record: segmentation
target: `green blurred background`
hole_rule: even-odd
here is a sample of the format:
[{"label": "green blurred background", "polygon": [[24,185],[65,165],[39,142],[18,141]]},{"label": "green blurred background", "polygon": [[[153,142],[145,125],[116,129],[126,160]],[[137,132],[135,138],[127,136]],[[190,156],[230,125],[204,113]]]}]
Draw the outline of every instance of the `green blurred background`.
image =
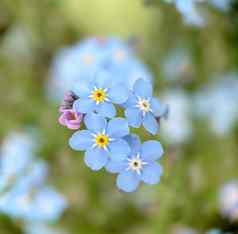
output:
[{"label": "green blurred background", "polygon": [[[198,28],[185,25],[180,15],[173,5],[165,4],[156,1],[146,4],[140,0],[4,0],[0,0],[0,104],[2,108],[0,116],[0,142],[10,130],[21,129],[27,125],[33,125],[40,129],[42,136],[42,143],[39,154],[50,164],[50,181],[69,199],[69,207],[56,225],[70,234],[135,234],[160,234],[175,233],[176,227],[187,226],[198,230],[202,233],[213,227],[236,230],[236,223],[231,223],[220,215],[218,197],[219,188],[226,182],[238,177],[238,124],[226,135],[218,136],[209,130],[207,122],[192,117],[193,125],[193,135],[181,144],[170,144],[165,137],[158,136],[165,148],[163,163],[165,173],[159,186],[142,186],[136,193],[128,194],[119,192],[115,185],[115,177],[103,171],[93,172],[85,166],[80,153],[72,151],[66,143],[72,132],[58,125],[58,110],[57,103],[50,102],[45,93],[45,83],[49,76],[49,71],[54,55],[60,48],[70,45],[88,36],[118,36],[124,39],[138,38],[138,55],[148,65],[155,77],[156,93],[159,97],[164,90],[180,87],[189,95],[210,81],[213,73],[221,73],[236,69],[238,65],[238,2],[234,2],[232,9],[225,14],[204,5],[204,9],[209,15],[209,22],[204,28]],[[193,79],[186,81],[182,80],[174,82],[164,79],[161,75],[161,65],[164,57],[170,49],[181,45],[191,51],[194,70]],[[21,224],[1,214],[0,221],[0,234],[14,234],[21,233]]]}]

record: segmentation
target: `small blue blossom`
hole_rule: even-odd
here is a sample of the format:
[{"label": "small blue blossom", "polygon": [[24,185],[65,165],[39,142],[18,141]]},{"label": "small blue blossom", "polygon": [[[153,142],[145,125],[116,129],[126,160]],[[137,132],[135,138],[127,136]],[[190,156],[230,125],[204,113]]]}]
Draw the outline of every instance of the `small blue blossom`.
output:
[{"label": "small blue blossom", "polygon": [[208,0],[209,4],[213,5],[213,6],[222,11],[227,11],[232,8],[231,7],[232,0]]},{"label": "small blue blossom", "polygon": [[134,136],[129,136],[129,143],[131,147],[131,151],[124,160],[119,162],[111,161],[107,164],[106,168],[109,172],[114,173],[120,173],[117,177],[117,185],[120,190],[127,192],[131,192],[135,191],[138,187],[141,181],[147,184],[155,184],[159,183],[161,175],[163,171],[161,165],[156,162],[163,154],[163,149],[159,141],[151,140],[145,142],[141,145],[139,143],[139,139]]},{"label": "small blue blossom", "polygon": [[186,142],[191,136],[193,132],[193,128],[192,123],[190,118],[191,106],[191,101],[189,97],[186,92],[182,89],[175,88],[177,89],[174,89],[166,90],[161,96],[162,100],[168,104],[169,108],[169,116],[163,124],[161,128],[161,133],[167,141],[171,144],[180,144]]},{"label": "small blue blossom", "polygon": [[236,181],[231,181],[222,186],[220,193],[220,207],[222,215],[232,221],[237,221],[238,219],[238,182]]},{"label": "small blue blossom", "polygon": [[2,192],[0,199],[0,210],[9,215],[13,217],[15,217],[22,218],[24,210],[25,209],[21,206],[14,203],[18,201],[19,194],[20,195],[22,195],[30,193],[29,191],[31,191],[33,187],[43,186],[42,185],[45,181],[45,180],[47,173],[47,168],[46,164],[42,161],[38,161],[30,165],[26,168],[16,177],[14,177],[14,181],[10,181],[8,182],[12,182],[7,190]]},{"label": "small blue blossom", "polygon": [[142,123],[146,130],[153,134],[155,134],[158,132],[159,126],[158,122],[155,117],[160,117],[162,114],[162,106],[157,98],[153,97],[152,94],[152,86],[150,82],[142,79],[140,79],[135,82],[133,89],[133,91],[129,97],[128,101],[125,105],[126,109],[125,112],[125,116],[127,117],[129,124],[133,127],[137,128],[141,126]]},{"label": "small blue blossom", "polygon": [[103,167],[108,163],[109,159],[117,161],[127,158],[126,157],[130,151],[128,143],[122,138],[129,134],[128,124],[126,120],[122,118],[114,118],[107,122],[105,118],[93,113],[86,115],[84,120],[87,130],[82,130],[75,132],[69,140],[69,144],[72,149],[82,151],[86,150],[84,159],[86,164],[93,170],[99,170]]},{"label": "small blue blossom", "polygon": [[32,136],[23,133],[17,132],[13,132],[7,136],[4,140],[0,150],[0,158],[1,156],[0,165],[0,191],[4,190],[12,184],[17,179],[33,160],[33,153],[35,146]]},{"label": "small blue blossom", "polygon": [[165,0],[165,2],[170,3],[174,3],[174,4],[179,12],[182,14],[184,22],[187,24],[196,26],[201,27],[205,25],[206,24],[205,19],[201,12],[199,10],[197,6],[197,4],[201,3],[203,1],[201,0],[191,0],[187,1],[183,0]]},{"label": "small blue blossom", "polygon": [[24,227],[24,233],[27,234],[66,234],[65,230],[62,229],[48,224],[44,222],[28,222],[30,223],[26,223],[26,225]]},{"label": "small blue blossom", "polygon": [[48,172],[48,167],[44,161],[35,159],[34,151],[36,139],[32,134],[24,133],[12,133],[3,142],[1,149],[0,168],[0,211],[14,218],[23,219],[27,221],[55,220],[60,216],[66,206],[66,200],[59,194],[49,187],[45,186],[45,183]]},{"label": "small blue blossom", "polygon": [[48,97],[58,100],[66,91],[71,90],[75,92],[75,87],[77,90],[77,84],[84,83],[97,72],[103,69],[112,74],[111,78],[115,84],[122,83],[129,89],[133,88],[134,81],[143,76],[144,79],[153,80],[152,74],[149,71],[145,64],[142,63],[135,55],[134,51],[129,44],[118,38],[114,37],[91,37],[93,38],[88,38],[70,47],[61,50],[56,56],[53,62],[50,77],[46,85]]},{"label": "small blue blossom", "polygon": [[96,112],[102,116],[111,118],[116,115],[116,109],[113,104],[121,104],[127,101],[129,93],[129,91],[123,83],[119,84],[113,84],[113,78],[106,72],[99,72],[96,77],[91,80],[87,81],[86,84],[82,82],[78,85],[76,94],[81,98],[75,101],[73,106],[76,111],[80,113],[89,113]]}]

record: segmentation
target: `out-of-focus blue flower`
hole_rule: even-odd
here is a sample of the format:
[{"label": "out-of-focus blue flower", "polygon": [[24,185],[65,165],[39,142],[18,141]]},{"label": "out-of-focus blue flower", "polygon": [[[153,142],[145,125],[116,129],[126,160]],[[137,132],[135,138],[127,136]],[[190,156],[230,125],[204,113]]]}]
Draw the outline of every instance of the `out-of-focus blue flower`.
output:
[{"label": "out-of-focus blue flower", "polygon": [[175,80],[181,79],[185,80],[186,79],[188,80],[192,78],[193,72],[193,67],[191,61],[191,57],[188,52],[187,50],[180,48],[176,48],[171,51],[164,59],[162,63],[162,69],[163,77],[168,80],[174,81]]},{"label": "out-of-focus blue flower", "polygon": [[23,219],[29,221],[54,221],[58,219],[61,215],[67,205],[65,198],[50,187],[43,186],[45,187],[36,188],[32,187],[30,190],[26,190],[19,187],[14,188],[13,190],[1,197],[0,202],[1,211],[11,216],[11,217]]},{"label": "out-of-focus blue flower", "polygon": [[[229,132],[233,127],[235,123],[238,119],[238,111],[237,107],[238,97],[238,83],[237,76],[236,72],[228,74],[218,82],[209,84],[198,92],[195,96],[194,101],[194,107],[196,114],[200,117],[204,117],[208,120],[213,131],[218,135],[223,135]],[[214,112],[216,114],[210,114]]]},{"label": "out-of-focus blue flower", "polygon": [[136,79],[141,78],[152,80],[152,76],[145,65],[141,61],[137,59],[129,45],[116,37],[102,38],[93,37],[95,38],[89,38],[71,47],[61,50],[55,58],[52,68],[50,80],[47,84],[47,91],[49,96],[53,99],[62,98],[65,91],[70,90],[75,91],[74,88],[81,82],[86,80],[102,69],[107,70],[112,76],[114,84],[119,83],[123,83],[128,89],[132,87]]},{"label": "out-of-focus blue flower", "polygon": [[220,194],[220,207],[222,215],[232,221],[238,220],[238,183],[235,181],[231,181],[223,186],[221,189]]},{"label": "out-of-focus blue flower", "polygon": [[146,130],[155,135],[158,131],[159,125],[156,119],[156,117],[160,117],[162,115],[162,111],[163,109],[161,104],[158,99],[152,96],[153,90],[150,81],[146,81],[142,79],[140,79],[135,82],[133,89],[133,92],[131,93],[127,102],[125,105],[126,106],[125,115],[127,117],[129,124],[133,127],[137,128],[141,126],[142,123]]},{"label": "out-of-focus blue flower", "polygon": [[47,168],[46,164],[42,161],[38,161],[28,165],[29,166],[25,168],[23,172],[16,177],[15,178],[14,183],[12,183],[10,188],[6,191],[2,191],[0,198],[0,211],[1,211],[13,217],[18,217],[18,218],[22,216],[22,211],[23,213],[25,208],[14,203],[19,200],[18,199],[19,194],[28,194],[30,190],[31,191],[33,187],[38,187],[42,185],[45,181],[45,179],[47,175]]},{"label": "out-of-focus blue flower", "polygon": [[185,142],[191,135],[192,133],[192,124],[189,117],[190,111],[190,109],[191,111],[189,98],[183,90],[177,89],[173,89],[171,90],[165,91],[163,95],[162,96],[163,102],[167,103],[169,107],[169,115],[166,121],[164,121],[161,130],[161,132],[165,139],[172,143],[176,144]]},{"label": "out-of-focus blue flower", "polygon": [[230,233],[226,232],[223,232],[222,230],[215,228],[213,229],[212,229],[205,233],[208,234],[233,234],[229,232]]},{"label": "out-of-focus blue flower", "polygon": [[220,10],[224,11],[228,11],[229,10],[231,6],[232,0],[209,0],[208,2],[212,5]]},{"label": "out-of-focus blue flower", "polygon": [[131,147],[131,151],[128,155],[128,157],[123,160],[119,162],[111,161],[107,164],[106,168],[109,172],[116,173],[120,173],[117,177],[117,184],[118,188],[126,192],[132,192],[136,190],[139,185],[141,181],[148,184],[155,184],[159,183],[162,172],[162,167],[156,162],[163,154],[163,149],[159,141],[151,140],[145,142],[141,145],[138,145],[139,141],[135,136],[129,136],[129,143]]},{"label": "out-of-focus blue flower", "polygon": [[76,111],[80,113],[91,113],[95,111],[102,116],[111,118],[116,115],[116,109],[113,104],[121,104],[127,101],[129,93],[129,91],[123,83],[119,84],[113,82],[113,77],[108,73],[103,71],[99,73],[89,81],[79,83],[77,86],[76,94],[81,97],[74,102],[73,106]]},{"label": "out-of-focus blue flower", "polygon": [[18,218],[30,221],[53,220],[58,218],[66,206],[66,201],[62,196],[49,187],[45,186],[45,182],[48,170],[46,163],[43,161],[35,159],[35,142],[36,138],[32,135],[27,133],[15,133],[11,134],[5,139],[1,148],[0,169],[0,211],[14,218]]},{"label": "out-of-focus blue flower", "polygon": [[5,138],[2,144],[0,151],[0,191],[5,189],[6,187],[11,185],[16,179],[16,178],[22,174],[22,173],[27,167],[31,162],[33,157],[33,153],[35,146],[33,139],[30,135],[18,132],[14,132],[10,134],[9,135],[9,136]]},{"label": "out-of-focus blue flower", "polygon": [[84,159],[86,164],[93,170],[99,170],[106,165],[109,159],[118,161],[123,159],[127,156],[130,151],[128,144],[123,138],[125,136],[129,134],[129,129],[128,124],[126,120],[122,118],[114,118],[108,122],[102,117],[96,114],[87,114],[84,120],[87,130],[82,130],[75,132],[72,136],[69,141],[70,146],[75,150],[79,150],[83,151],[86,150]]},{"label": "out-of-focus blue flower", "polygon": [[199,10],[197,5],[204,0],[191,0],[187,1],[183,0],[164,0],[169,3],[174,3],[177,9],[182,15],[185,23],[190,25],[194,25],[200,27],[204,26],[206,23],[204,16],[203,16],[201,11]]},{"label": "out-of-focus blue flower", "polygon": [[66,234],[66,232],[65,231],[53,226],[51,226],[43,222],[29,222],[31,223],[27,223],[24,228],[25,234]]}]

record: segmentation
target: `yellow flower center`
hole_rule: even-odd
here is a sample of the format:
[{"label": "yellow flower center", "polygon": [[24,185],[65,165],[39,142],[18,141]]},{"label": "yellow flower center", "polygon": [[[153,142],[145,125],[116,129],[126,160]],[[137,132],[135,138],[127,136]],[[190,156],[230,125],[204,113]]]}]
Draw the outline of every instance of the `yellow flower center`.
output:
[{"label": "yellow flower center", "polygon": [[98,105],[101,101],[102,102],[109,100],[107,98],[107,94],[106,90],[107,91],[106,89],[98,88],[94,88],[94,89],[91,94],[90,96]]},{"label": "yellow flower center", "polygon": [[98,133],[95,137],[95,142],[96,146],[100,147],[101,148],[106,148],[109,143],[109,136],[104,133]]}]

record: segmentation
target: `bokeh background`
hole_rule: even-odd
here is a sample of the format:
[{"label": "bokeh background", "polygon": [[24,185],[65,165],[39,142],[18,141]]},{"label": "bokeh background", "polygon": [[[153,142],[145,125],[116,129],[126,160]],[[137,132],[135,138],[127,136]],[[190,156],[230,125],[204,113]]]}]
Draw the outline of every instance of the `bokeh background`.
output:
[{"label": "bokeh background", "polygon": [[[67,198],[68,206],[58,221],[49,224],[53,231],[42,231],[37,233],[94,234],[149,234],[204,233],[208,230],[214,228],[233,233],[238,233],[237,217],[232,220],[222,214],[220,208],[220,192],[225,183],[238,179],[238,4],[237,0],[231,1],[228,8],[220,8],[206,1],[198,4],[197,9],[203,20],[198,24],[184,20],[185,16],[173,3],[167,3],[160,1],[120,0],[0,0],[0,103],[1,107],[0,120],[0,143],[11,131],[24,131],[27,125],[36,128],[40,135],[38,143],[38,156],[48,163],[50,173],[48,180]],[[164,146],[165,154],[162,162],[164,174],[159,185],[153,186],[143,186],[136,192],[130,194],[119,192],[115,185],[115,177],[103,171],[93,172],[85,166],[80,153],[70,149],[67,142],[72,132],[58,124],[58,108],[60,101],[49,96],[48,88],[53,61],[60,49],[70,46],[85,38],[94,36],[116,36],[133,45],[139,58],[147,65],[154,77],[155,92],[157,96],[170,105],[170,114],[168,120],[163,120],[158,138]],[[18,234],[25,233],[24,222],[2,213],[0,217],[0,234]]]}]

